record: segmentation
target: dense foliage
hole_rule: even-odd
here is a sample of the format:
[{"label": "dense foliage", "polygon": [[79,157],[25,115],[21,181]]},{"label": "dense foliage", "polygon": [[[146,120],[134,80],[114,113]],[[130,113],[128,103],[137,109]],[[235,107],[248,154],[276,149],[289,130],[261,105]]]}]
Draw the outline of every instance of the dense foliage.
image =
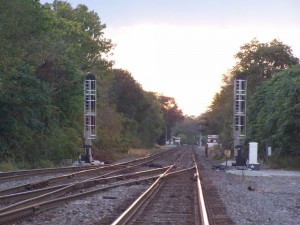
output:
[{"label": "dense foliage", "polygon": [[239,52],[234,56],[238,61],[235,66],[231,72],[234,79],[237,74],[243,73],[247,81],[247,90],[249,97],[253,94],[255,90],[262,82],[271,78],[278,72],[291,67],[299,63],[299,59],[293,56],[292,51],[290,47],[275,39],[268,43],[260,43],[258,40],[254,39],[241,47]]},{"label": "dense foliage", "polygon": [[88,71],[96,76],[98,98],[97,113],[97,139],[94,143],[95,151],[99,151],[105,154],[135,146],[152,146],[162,133],[166,123],[159,97],[153,93],[145,92],[126,70],[112,70],[113,62],[109,61],[106,56],[111,53],[114,46],[112,42],[104,37],[104,32],[106,25],[101,23],[99,16],[84,5],[78,5],[75,9],[66,1],[55,1],[51,4],[42,5],[36,0],[14,0],[12,1],[2,1],[0,7],[0,137],[0,162],[7,161],[29,162],[33,164],[43,160],[49,160],[57,162],[65,158],[74,158],[83,145],[83,81]]},{"label": "dense foliage", "polygon": [[200,122],[197,117],[191,116],[185,116],[184,120],[176,125],[173,132],[176,137],[180,137],[181,141],[182,144],[195,145],[199,144],[201,131],[201,129],[202,131]]},{"label": "dense foliage", "polygon": [[174,128],[176,124],[181,122],[183,121],[185,117],[184,117],[182,112],[178,107],[174,98],[161,95],[160,96],[159,94],[158,99],[160,103],[162,112],[163,112],[163,116],[165,123],[164,129],[159,138],[158,141],[159,144],[164,144],[166,141],[171,139],[172,135],[174,135],[174,131],[171,129]]},{"label": "dense foliage", "polygon": [[153,145],[162,132],[162,128],[164,124],[163,116],[157,96],[153,93],[143,91],[142,87],[134,79],[128,71],[117,69],[113,69],[113,79],[111,92],[112,96],[112,103],[116,106],[116,110],[122,115],[123,121],[123,137],[124,143],[128,146],[144,146],[149,147]]},{"label": "dense foliage", "polygon": [[247,136],[248,140],[257,140],[260,144],[260,149],[264,149],[265,145],[273,147],[273,151],[278,155],[283,156],[300,156],[300,67],[299,65],[277,74],[270,80],[261,85],[252,97],[251,105],[249,106],[248,115],[248,132]]},{"label": "dense foliage", "polygon": [[[296,121],[298,117],[297,107],[297,95],[298,91],[296,87],[297,79],[299,82],[299,67],[292,68],[299,63],[299,59],[293,56],[291,48],[281,42],[274,40],[269,43],[261,43],[255,39],[248,43],[243,45],[235,56],[237,60],[236,65],[227,74],[223,76],[223,85],[220,92],[216,94],[212,102],[208,111],[200,116],[206,125],[206,132],[212,134],[219,134],[222,143],[224,147],[233,147],[232,133],[233,115],[233,82],[237,75],[243,75],[247,81],[248,110],[247,131],[247,141],[259,141],[261,153],[263,150],[263,145],[268,144],[276,149],[280,154],[287,155],[299,154],[300,150],[299,139],[299,128]],[[279,71],[285,71],[278,75]]]}]

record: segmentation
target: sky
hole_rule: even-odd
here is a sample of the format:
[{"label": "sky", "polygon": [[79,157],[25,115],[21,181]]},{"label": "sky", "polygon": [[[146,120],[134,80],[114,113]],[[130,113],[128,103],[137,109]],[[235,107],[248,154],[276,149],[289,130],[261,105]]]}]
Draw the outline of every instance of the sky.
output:
[{"label": "sky", "polygon": [[[74,8],[79,4],[83,4],[98,14],[101,20],[107,27],[104,31],[104,37],[111,39],[116,46],[112,51],[113,55],[111,59],[115,61],[114,68],[121,68],[129,71],[137,82],[141,84],[144,90],[156,92],[176,99],[178,105],[185,115],[193,115],[198,116],[206,111],[222,84],[222,75],[227,73],[236,63],[234,56],[244,44],[249,43],[254,37],[261,42],[269,42],[276,38],[292,48],[294,56],[300,58],[300,0],[253,0],[249,1],[241,0],[67,0]],[[51,0],[41,0],[41,3],[52,2]]]}]

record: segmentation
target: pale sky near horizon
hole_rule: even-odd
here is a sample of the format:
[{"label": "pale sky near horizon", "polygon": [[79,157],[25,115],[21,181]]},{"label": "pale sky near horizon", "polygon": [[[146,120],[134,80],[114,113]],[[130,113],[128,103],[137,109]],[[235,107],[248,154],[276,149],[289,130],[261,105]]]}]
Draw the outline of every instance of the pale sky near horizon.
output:
[{"label": "pale sky near horizon", "polygon": [[[97,12],[101,20],[107,27],[104,31],[104,36],[116,44],[112,58],[115,62],[115,68],[127,69],[142,86],[144,90],[157,92],[175,98],[178,105],[183,110],[184,114],[197,116],[206,111],[214,96],[220,89],[222,74],[224,74],[236,64],[233,57],[239,50],[242,45],[249,42],[255,37],[261,42],[269,42],[276,38],[292,48],[294,56],[300,58],[300,0],[253,0],[249,1],[237,0],[97,0],[67,0],[74,8],[79,4],[84,4],[91,10]],[[41,0],[41,3],[50,2],[53,0]]]}]

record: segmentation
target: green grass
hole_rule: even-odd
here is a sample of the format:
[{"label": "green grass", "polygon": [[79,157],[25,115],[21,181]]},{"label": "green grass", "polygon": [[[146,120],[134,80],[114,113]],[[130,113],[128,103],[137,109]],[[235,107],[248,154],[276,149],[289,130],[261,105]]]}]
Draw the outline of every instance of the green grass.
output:
[{"label": "green grass", "polygon": [[133,148],[129,149],[128,154],[129,156],[142,157],[148,154],[154,153],[162,150],[160,149],[162,148],[157,147],[153,147],[153,148],[146,149],[142,148]]},{"label": "green grass", "polygon": [[56,166],[51,161],[47,160],[41,160],[33,163],[25,162],[20,162],[16,163],[11,161],[5,162],[0,163],[0,172],[4,172],[20,170],[44,168],[52,168]]},{"label": "green grass", "polygon": [[0,164],[0,172],[6,172],[11,171],[18,170],[18,168],[14,163],[10,162],[3,162],[1,163]]}]

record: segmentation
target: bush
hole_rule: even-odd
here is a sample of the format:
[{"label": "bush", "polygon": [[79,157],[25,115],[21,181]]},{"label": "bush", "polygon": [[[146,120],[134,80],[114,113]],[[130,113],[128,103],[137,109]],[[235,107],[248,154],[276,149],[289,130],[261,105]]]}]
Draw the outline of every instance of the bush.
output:
[{"label": "bush", "polygon": [[8,162],[4,162],[0,163],[0,171],[4,172],[17,170],[17,168],[15,164],[9,161]]},{"label": "bush", "polygon": [[271,157],[269,163],[270,161],[270,167],[273,169],[283,169],[296,170],[300,170],[300,156],[295,156],[297,157]]},{"label": "bush", "polygon": [[40,160],[36,162],[32,165],[33,170],[34,169],[43,168],[53,168],[54,166],[53,162],[52,162],[48,160]]}]

